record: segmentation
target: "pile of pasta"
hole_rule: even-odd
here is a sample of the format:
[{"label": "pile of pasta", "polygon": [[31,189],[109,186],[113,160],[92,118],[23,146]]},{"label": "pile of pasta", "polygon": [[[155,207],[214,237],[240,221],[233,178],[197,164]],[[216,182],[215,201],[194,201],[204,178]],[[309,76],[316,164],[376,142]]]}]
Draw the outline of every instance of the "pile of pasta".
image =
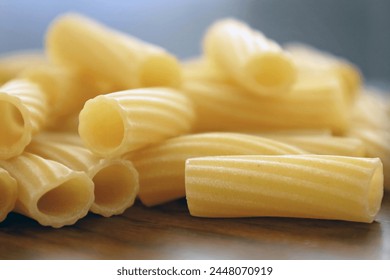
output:
[{"label": "pile of pasta", "polygon": [[55,19],[47,30],[44,52],[25,52],[3,56],[0,60],[0,194],[0,221],[4,220],[9,212],[14,211],[30,217],[45,226],[60,227],[73,224],[91,212],[107,217],[121,214],[139,199],[145,206],[154,206],[186,197],[190,215],[202,217],[249,217],[270,216],[342,220],[371,223],[380,209],[386,179],[389,188],[390,148],[389,107],[387,99],[365,86],[358,68],[345,60],[301,44],[280,45],[242,22],[231,18],[218,20],[205,32],[202,55],[191,60],[180,61],[166,50],[113,29],[80,14],[64,14]]}]

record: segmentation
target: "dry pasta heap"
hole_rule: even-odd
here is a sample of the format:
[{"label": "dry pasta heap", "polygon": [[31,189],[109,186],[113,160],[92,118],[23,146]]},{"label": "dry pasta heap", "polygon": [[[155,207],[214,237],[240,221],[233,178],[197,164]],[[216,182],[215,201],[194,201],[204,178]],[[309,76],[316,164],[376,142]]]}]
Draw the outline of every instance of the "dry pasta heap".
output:
[{"label": "dry pasta heap", "polygon": [[28,51],[3,56],[0,60],[0,222],[12,211],[26,215],[43,225],[57,228],[73,224],[91,212],[107,217],[121,214],[134,204],[136,198],[149,207],[186,197],[190,214],[199,217],[253,217],[266,216],[341,220],[369,223],[374,221],[380,209],[384,188],[390,189],[390,135],[388,98],[365,86],[360,70],[348,61],[301,44],[280,45],[246,24],[234,19],[221,19],[211,25],[204,35],[202,55],[186,61],[180,61],[166,50],[111,28],[79,14],[66,14],[56,18],[48,28],[44,51]]}]

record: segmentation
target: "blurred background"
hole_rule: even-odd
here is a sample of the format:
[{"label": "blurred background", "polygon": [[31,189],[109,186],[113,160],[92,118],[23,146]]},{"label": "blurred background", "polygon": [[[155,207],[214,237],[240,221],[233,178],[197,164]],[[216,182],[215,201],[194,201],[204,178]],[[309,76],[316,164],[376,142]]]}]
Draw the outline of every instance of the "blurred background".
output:
[{"label": "blurred background", "polygon": [[46,30],[50,22],[59,14],[72,11],[82,13],[110,26],[145,40],[162,46],[182,59],[200,54],[202,37],[208,26],[219,18],[232,17],[242,20],[281,44],[289,42],[303,42],[345,58],[358,65],[367,80],[377,83],[390,84],[390,0],[384,0],[188,0],[90,0],[44,1],[22,0],[0,0],[0,54],[17,50],[42,48]]}]

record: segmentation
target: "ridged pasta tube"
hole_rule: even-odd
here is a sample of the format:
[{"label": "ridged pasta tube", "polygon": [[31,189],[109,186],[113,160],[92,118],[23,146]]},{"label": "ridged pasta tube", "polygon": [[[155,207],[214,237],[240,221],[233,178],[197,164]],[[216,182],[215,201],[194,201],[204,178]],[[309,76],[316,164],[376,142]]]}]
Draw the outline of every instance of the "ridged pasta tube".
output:
[{"label": "ridged pasta tube", "polygon": [[67,225],[72,225],[87,214],[94,200],[93,182],[85,173],[72,170],[61,164],[29,153],[24,153],[7,161],[0,161],[0,166],[7,170],[11,176],[15,178],[18,184],[18,196],[14,210],[37,221],[42,225],[58,228]]},{"label": "ridged pasta tube", "polygon": [[16,180],[12,177],[11,177],[7,171],[0,167],[0,222],[4,220],[7,216],[9,212],[11,212],[14,208],[16,202],[18,190]]},{"label": "ridged pasta tube", "polygon": [[296,69],[293,61],[287,53],[276,43],[267,38],[259,32],[251,29],[249,26],[235,19],[225,19],[216,22],[209,28],[205,36],[203,46],[204,52],[207,58],[217,65],[220,69],[226,72],[232,78],[243,87],[252,92],[262,95],[271,95],[275,94],[286,93],[296,79]]},{"label": "ridged pasta tube", "polygon": [[370,223],[374,220],[380,208],[383,195],[383,167],[379,158],[366,158],[320,155],[288,155],[284,156],[239,156],[194,158],[186,161],[185,185],[188,206],[191,215],[202,217],[237,217],[270,216],[343,220]]},{"label": "ridged pasta tube", "polygon": [[139,173],[140,179],[140,188],[139,197],[142,203],[148,206],[152,206],[174,200],[185,196],[184,177],[185,160],[192,157],[220,155],[261,154],[275,155],[284,154],[294,154],[305,153],[302,150],[276,141],[260,137],[250,135],[235,133],[202,133],[198,134],[191,134],[172,138],[160,143],[134,152],[125,157],[130,159],[134,164]]},{"label": "ridged pasta tube", "polygon": [[48,107],[45,95],[39,87],[33,83],[26,80],[19,79],[10,81],[0,87],[0,159],[7,159],[21,154],[31,140],[32,136],[42,129],[46,121]]},{"label": "ridged pasta tube", "polygon": [[201,80],[189,80],[183,83],[183,90],[193,102],[197,116],[194,130],[199,132],[204,131],[256,131],[292,129],[330,129],[337,134],[345,131],[349,123],[349,109],[343,97],[339,82],[331,81],[316,85],[296,84],[288,94],[282,95],[277,98],[259,98],[255,96],[246,95],[239,87],[229,84]]},{"label": "ridged pasta tube", "polygon": [[114,159],[100,158],[84,147],[77,134],[65,133],[42,133],[33,139],[29,146],[25,149],[30,152],[45,158],[59,162],[76,171],[84,171],[92,180],[94,184],[94,194],[95,200],[91,207],[91,212],[107,217],[114,215],[122,214],[128,208],[133,205],[139,190],[138,173],[130,161],[118,158]]},{"label": "ridged pasta tube", "polygon": [[111,82],[119,90],[140,87],[163,86],[178,87],[181,81],[181,70],[176,58],[161,48],[147,43],[109,28],[86,17],[76,14],[66,14],[57,18],[51,25],[47,33],[46,40],[46,48],[50,59],[55,62],[72,69],[77,69],[83,72],[88,72],[95,76],[97,80],[103,80]]},{"label": "ridged pasta tube", "polygon": [[349,130],[348,135],[362,140],[366,147],[368,157],[379,157],[382,161],[384,166],[384,170],[385,186],[386,190],[390,190],[390,132],[382,129],[373,128],[361,126],[354,126]]},{"label": "ridged pasta tube", "polygon": [[104,157],[115,157],[145,146],[151,144],[159,142],[167,138],[187,133],[191,130],[195,117],[191,101],[181,92],[167,88],[147,88],[143,89],[136,89],[118,92],[99,96],[87,101],[79,116],[79,133],[81,138],[87,147],[97,154]]}]

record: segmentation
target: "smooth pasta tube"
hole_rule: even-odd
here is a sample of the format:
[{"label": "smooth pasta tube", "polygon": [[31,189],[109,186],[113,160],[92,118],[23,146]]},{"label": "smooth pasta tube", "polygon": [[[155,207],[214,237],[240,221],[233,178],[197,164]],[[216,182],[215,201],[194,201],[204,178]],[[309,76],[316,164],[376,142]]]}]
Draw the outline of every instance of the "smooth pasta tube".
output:
[{"label": "smooth pasta tube", "polygon": [[110,159],[98,157],[82,145],[81,141],[77,135],[68,133],[43,133],[34,138],[26,150],[45,158],[59,162],[76,171],[84,171],[92,180],[94,184],[94,195],[95,199],[89,211],[107,217],[114,215],[122,214],[125,210],[133,205],[139,190],[138,173],[130,161],[122,159]]},{"label": "smooth pasta tube", "polygon": [[165,86],[170,87],[178,87],[181,81],[181,69],[176,58],[161,48],[147,43],[122,33],[115,31],[88,18],[77,14],[67,14],[59,17],[53,22],[48,31],[46,38],[46,48],[50,59],[55,62],[66,67],[90,73],[95,76],[97,80],[103,80],[111,82],[119,90],[140,87]]},{"label": "smooth pasta tube", "polygon": [[333,75],[338,78],[341,82],[343,89],[351,101],[357,96],[362,85],[362,81],[363,79],[358,67],[349,62],[344,59],[326,53],[309,46],[302,44],[290,44],[285,46],[286,50],[292,55],[296,63],[299,74],[308,77],[309,79],[315,76]]},{"label": "smooth pasta tube", "polygon": [[305,135],[301,136],[295,135],[281,135],[273,134],[275,135],[267,134],[263,135],[259,134],[261,136],[267,137],[281,142],[301,148],[311,153],[318,154],[329,155],[352,156],[358,157],[362,157],[366,156],[366,148],[364,142],[358,138],[353,137],[331,136],[311,136]]},{"label": "smooth pasta tube", "polygon": [[331,129],[333,133],[339,134],[344,132],[349,124],[349,107],[344,100],[339,83],[332,81],[316,85],[296,84],[289,93],[275,98],[260,98],[243,94],[242,89],[232,85],[208,81],[188,80],[183,84],[183,90],[193,102],[197,116],[194,131],[257,131],[297,129]]},{"label": "smooth pasta tube", "polygon": [[292,154],[305,153],[302,150],[273,140],[244,134],[234,133],[202,133],[200,134],[190,134],[169,139],[156,145],[150,146],[127,155],[126,158],[130,159],[134,164],[139,173],[140,183],[140,188],[139,197],[143,205],[152,206],[168,202],[185,196],[184,177],[185,160],[192,157],[215,155],[265,154],[269,155]]},{"label": "smooth pasta tube", "polygon": [[0,222],[1,222],[7,217],[8,213],[12,211],[14,208],[16,202],[18,190],[16,180],[12,177],[11,177],[7,171],[1,168],[0,169]]},{"label": "smooth pasta tube", "polygon": [[232,19],[225,19],[217,22],[210,27],[205,35],[203,47],[206,57],[218,66],[222,70],[243,87],[252,92],[263,95],[269,95],[282,93],[286,93],[296,79],[296,68],[293,61],[287,53],[276,43],[267,38],[259,32],[252,29],[242,22]]},{"label": "smooth pasta tube", "polygon": [[191,130],[195,116],[191,101],[182,93],[172,89],[164,88],[148,88],[146,89],[136,89],[118,92],[100,96],[87,101],[79,116],[79,133],[81,138],[87,147],[97,154],[104,157],[113,157],[118,156],[147,145],[159,142],[167,138],[187,133]]},{"label": "smooth pasta tube", "polygon": [[187,202],[191,215],[202,217],[241,217],[268,216],[341,220],[372,223],[380,208],[383,195],[383,167],[379,158],[366,158],[320,155],[288,155],[284,156],[239,156],[194,158],[186,161],[185,183]]},{"label": "smooth pasta tube", "polygon": [[33,67],[48,63],[43,51],[37,50],[23,50],[25,51],[14,52],[0,56],[0,85],[13,79],[17,78],[19,74],[27,68]]},{"label": "smooth pasta tube", "polygon": [[47,119],[47,104],[45,95],[40,88],[33,83],[26,80],[19,79],[8,82],[0,88],[0,159],[7,159],[21,154],[31,140],[32,136],[42,129]]},{"label": "smooth pasta tube", "polygon": [[87,214],[94,200],[93,182],[85,173],[72,170],[61,164],[29,153],[22,154],[7,161],[0,161],[0,166],[7,170],[11,176],[15,178],[18,184],[18,196],[14,210],[37,221],[42,225],[58,228],[67,225],[72,225]]}]

